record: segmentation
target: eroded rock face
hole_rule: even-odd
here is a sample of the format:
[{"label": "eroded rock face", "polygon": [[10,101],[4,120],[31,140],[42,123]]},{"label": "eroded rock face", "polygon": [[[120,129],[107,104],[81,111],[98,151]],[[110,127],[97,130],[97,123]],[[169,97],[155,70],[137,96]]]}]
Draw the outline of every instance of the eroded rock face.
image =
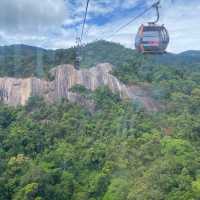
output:
[{"label": "eroded rock face", "polygon": [[46,101],[50,102],[54,102],[61,98],[66,98],[70,101],[75,102],[81,102],[80,95],[71,92],[70,89],[77,84],[85,86],[88,89],[94,91],[100,86],[104,85],[109,87],[111,91],[119,93],[121,98],[126,99],[136,100],[142,103],[146,108],[146,109],[156,111],[158,107],[155,101],[149,97],[143,89],[137,86],[127,86],[122,83],[115,77],[110,73],[112,70],[112,65],[106,63],[100,64],[95,67],[88,69],[82,69],[78,71],[71,65],[61,65],[56,68],[52,69],[50,73],[55,78],[53,81],[49,81],[43,80],[33,77],[25,79],[20,79],[5,77],[0,79],[0,96],[2,101],[7,104],[12,106],[21,105],[25,105],[30,96],[42,96]]}]

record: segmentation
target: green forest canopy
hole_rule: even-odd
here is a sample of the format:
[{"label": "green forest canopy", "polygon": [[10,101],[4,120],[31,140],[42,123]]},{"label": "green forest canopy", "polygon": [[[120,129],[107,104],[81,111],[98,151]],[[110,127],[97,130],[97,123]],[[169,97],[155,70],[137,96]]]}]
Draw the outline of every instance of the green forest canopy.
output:
[{"label": "green forest canopy", "polygon": [[157,59],[157,65],[152,65],[148,57],[139,57],[135,59],[129,59],[118,67],[113,72],[119,79],[128,84],[135,83],[142,84],[148,82],[152,87],[152,95],[165,105],[165,110],[153,113],[145,111],[134,102],[121,101],[117,94],[113,94],[105,87],[100,87],[93,93],[81,87],[73,88],[81,91],[81,95],[93,99],[96,104],[96,110],[92,113],[87,109],[76,104],[72,104],[64,100],[52,105],[46,104],[40,97],[32,97],[26,106],[14,108],[0,105],[0,200],[200,200],[200,194],[200,88],[200,72],[198,63],[194,62],[187,68],[185,62],[170,66],[166,63],[162,63]]}]

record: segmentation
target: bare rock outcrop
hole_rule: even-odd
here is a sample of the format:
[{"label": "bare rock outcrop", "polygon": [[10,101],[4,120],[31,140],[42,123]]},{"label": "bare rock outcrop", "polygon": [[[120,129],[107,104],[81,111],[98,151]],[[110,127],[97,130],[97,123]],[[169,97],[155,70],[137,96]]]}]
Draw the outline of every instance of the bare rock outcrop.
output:
[{"label": "bare rock outcrop", "polygon": [[21,105],[25,105],[30,96],[42,96],[46,101],[50,102],[54,102],[61,98],[66,98],[72,102],[81,102],[81,98],[79,94],[73,93],[69,90],[74,86],[78,84],[83,86],[92,91],[96,90],[100,86],[104,85],[109,87],[111,91],[119,93],[120,97],[124,99],[128,99],[141,102],[147,110],[157,111],[158,107],[157,103],[151,98],[147,95],[146,91],[138,86],[127,86],[121,82],[109,72],[113,71],[112,70],[112,65],[107,63],[103,63],[89,69],[85,69],[77,70],[71,65],[62,65],[55,68],[50,71],[51,75],[54,77],[54,81],[48,81],[32,77],[24,79],[9,78],[9,77],[0,78],[0,96],[2,101],[7,104],[12,106]]}]

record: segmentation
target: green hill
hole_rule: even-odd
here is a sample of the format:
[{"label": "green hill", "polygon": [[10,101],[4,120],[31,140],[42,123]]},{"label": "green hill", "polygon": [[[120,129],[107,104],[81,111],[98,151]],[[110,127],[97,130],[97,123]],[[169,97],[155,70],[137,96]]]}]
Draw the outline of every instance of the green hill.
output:
[{"label": "green hill", "polygon": [[[23,45],[14,45],[10,46],[0,46],[0,76],[4,76],[25,77],[33,75],[41,77],[45,76],[51,68],[57,65],[62,64],[69,63],[73,64],[75,56],[75,48],[52,50],[48,50],[40,48]],[[119,44],[103,41],[98,41],[86,45],[81,49],[81,53],[82,57],[81,66],[82,68],[86,68],[91,67],[101,62],[108,62],[119,68],[123,65],[129,63],[130,60],[138,59],[140,57],[135,50],[130,49],[126,48]],[[200,59],[200,52],[196,51],[189,51],[179,54],[172,54],[168,53],[164,55],[152,56],[142,56],[142,59],[148,60],[148,64],[152,66],[160,64],[175,68],[185,68],[192,67],[194,68],[199,67]]]},{"label": "green hill", "polygon": [[[103,41],[99,41],[82,47],[82,67],[90,67],[99,62],[110,62],[116,66],[113,72],[119,79],[127,84],[136,83],[151,88],[149,94],[158,99],[163,104],[163,109],[157,112],[147,112],[138,102],[122,101],[117,94],[113,94],[106,88],[102,86],[93,92],[79,86],[73,89],[85,97],[93,100],[96,105],[96,109],[92,112],[81,106],[62,100],[55,104],[46,104],[42,98],[32,97],[25,107],[19,106],[15,108],[0,104],[0,200],[200,200],[200,83],[200,70],[199,66],[200,52],[196,51],[185,52],[180,54],[150,55],[139,55],[133,50],[125,48],[120,45]],[[63,50],[46,50],[39,48],[22,45],[0,47],[0,75],[23,77],[34,75],[42,77],[46,75],[49,69],[61,63],[74,63],[74,48]]]},{"label": "green hill", "polygon": [[57,65],[65,63],[73,63],[74,61],[74,49],[72,48],[65,50],[60,49],[58,50],[47,50],[40,48],[30,46],[22,45],[14,45],[10,46],[4,46],[0,47],[0,76],[22,77],[26,77],[34,75],[34,76],[43,77],[51,68],[56,66]]}]

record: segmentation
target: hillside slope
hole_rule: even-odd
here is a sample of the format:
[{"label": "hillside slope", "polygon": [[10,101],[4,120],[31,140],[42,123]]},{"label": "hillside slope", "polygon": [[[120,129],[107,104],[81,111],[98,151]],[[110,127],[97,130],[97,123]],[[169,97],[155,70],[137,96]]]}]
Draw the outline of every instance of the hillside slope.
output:
[{"label": "hillside slope", "polygon": [[190,94],[186,94],[175,89],[169,91],[171,96],[170,107],[165,111],[153,113],[138,108],[131,103],[122,101],[107,90],[98,89],[95,93],[94,100],[97,107],[96,112],[91,113],[85,107],[70,103],[63,100],[56,104],[47,104],[41,99],[30,99],[26,106],[16,108],[0,105],[0,200],[102,200],[200,200],[200,185],[199,171],[200,167],[200,109],[200,93],[199,84],[192,85]]},{"label": "hillside slope", "polygon": [[[87,69],[75,70],[72,65],[61,65],[57,68],[51,69],[55,63],[69,62],[72,50],[44,50],[20,45],[21,53],[13,54],[13,48],[17,50],[19,46],[1,47],[5,50],[1,52],[1,60],[6,61],[0,66],[2,78],[0,78],[0,97],[3,102],[12,105],[21,104],[25,106],[10,106],[0,103],[0,200],[200,200],[200,73],[198,57],[198,52],[188,52],[178,55],[168,54],[160,56],[140,56],[133,51],[118,45],[101,41],[86,46],[85,58],[84,62]],[[106,64],[90,67],[101,60],[117,64],[109,74],[112,65]],[[153,106],[158,101],[166,106],[161,110]],[[31,75],[45,76],[50,69],[48,79],[34,77]],[[145,109],[139,105],[136,99],[144,103]],[[44,66],[46,71],[42,74],[41,68],[35,66]],[[119,95],[124,98],[130,97],[131,101],[122,100]],[[5,77],[5,75],[28,78]],[[151,91],[146,90],[144,86],[150,87]],[[15,64],[15,59],[20,59],[19,63]],[[55,98],[62,98],[55,103]],[[94,104],[96,109],[90,110]],[[120,93],[115,95],[110,91]],[[46,100],[54,101],[48,104]],[[68,58],[65,51],[69,51]],[[109,87],[101,87],[105,85]]]}]

